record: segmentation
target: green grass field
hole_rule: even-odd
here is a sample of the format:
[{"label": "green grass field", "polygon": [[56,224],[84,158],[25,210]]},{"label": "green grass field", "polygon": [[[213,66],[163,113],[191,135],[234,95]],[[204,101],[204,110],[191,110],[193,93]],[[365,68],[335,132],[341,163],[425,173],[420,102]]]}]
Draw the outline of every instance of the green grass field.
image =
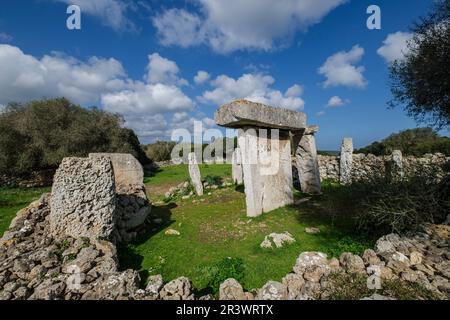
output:
[{"label": "green grass field", "polygon": [[3,235],[4,231],[8,228],[11,221],[19,210],[25,207],[30,203],[38,199],[44,192],[49,192],[50,188],[32,188],[28,189],[10,188],[0,188],[0,235]]},{"label": "green grass field", "polygon": [[[324,195],[307,198],[296,191],[296,199],[298,204],[276,210],[253,219],[246,217],[245,198],[242,185],[215,190],[209,195],[162,204],[158,202],[152,209],[152,216],[163,220],[162,224],[152,226],[147,234],[133,244],[119,248],[122,267],[140,270],[145,279],[148,274],[162,274],[166,281],[185,275],[190,278],[198,291],[205,289],[205,270],[227,257],[240,258],[246,267],[242,283],[246,289],[261,287],[267,280],[278,280],[291,271],[300,252],[305,251],[322,251],[332,256],[337,256],[346,251],[359,253],[373,244],[371,240],[361,238],[357,233],[352,219],[354,209],[339,198],[338,184],[324,183]],[[152,177],[146,178],[146,184],[151,198],[162,199],[162,193],[156,194],[162,184],[167,188],[188,179],[187,166],[175,166],[162,169]],[[296,243],[279,249],[262,249],[259,245],[269,233],[289,231],[296,238]],[[231,177],[231,165],[201,165],[202,178],[207,175]],[[305,227],[313,227],[320,228],[321,233],[315,235],[305,234]],[[180,236],[170,236],[163,233],[170,228],[179,231]]]},{"label": "green grass field", "polygon": [[[243,186],[234,186],[215,190],[200,197],[196,196],[187,200],[175,200],[168,203],[163,203],[164,194],[171,187],[189,179],[186,165],[163,168],[145,179],[147,191],[154,204],[151,215],[153,219],[160,218],[163,223],[150,225],[146,234],[133,243],[118,248],[121,268],[133,268],[140,271],[144,281],[150,274],[162,274],[166,282],[182,275],[189,277],[198,291],[206,290],[207,280],[207,272],[220,261],[228,257],[241,259],[245,267],[241,282],[246,289],[261,287],[267,280],[278,280],[291,271],[299,254],[304,251],[321,251],[336,257],[345,251],[358,253],[373,245],[372,239],[362,238],[358,233],[353,222],[355,210],[351,205],[348,196],[343,197],[340,187],[336,184],[328,182],[323,183],[323,196],[306,197],[299,192],[295,192],[296,204],[267,213],[257,218],[249,219],[246,215]],[[0,189],[0,234],[3,234],[16,212],[38,198],[43,192],[49,192],[49,187],[40,189]],[[263,249],[259,247],[265,236],[273,232],[284,232],[289,231],[296,239],[295,243],[279,249]],[[217,176],[227,179],[231,177],[231,165],[201,165],[202,177]],[[314,235],[305,233],[305,227],[318,227],[322,232]],[[179,236],[164,235],[169,227],[180,232]]]}]

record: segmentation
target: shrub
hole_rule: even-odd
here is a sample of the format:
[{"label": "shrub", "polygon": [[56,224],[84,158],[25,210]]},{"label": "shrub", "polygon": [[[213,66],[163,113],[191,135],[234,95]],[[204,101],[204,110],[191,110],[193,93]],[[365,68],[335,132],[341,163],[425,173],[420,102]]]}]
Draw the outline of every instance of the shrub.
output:
[{"label": "shrub", "polygon": [[219,187],[222,183],[222,177],[218,176],[214,176],[208,175],[202,180],[207,183],[211,186],[212,185],[219,185]]},{"label": "shrub", "polygon": [[219,292],[220,284],[224,282],[227,278],[234,278],[240,283],[244,277],[245,271],[245,266],[241,258],[232,258],[228,257],[221,260],[216,263],[204,267],[200,269],[201,276],[199,282],[201,282],[199,286],[215,294]]},{"label": "shrub", "polygon": [[395,232],[399,233],[410,230],[417,230],[425,223],[438,223],[442,221],[449,212],[450,180],[448,173],[444,173],[443,177],[438,175],[437,169],[429,168],[425,168],[420,172],[416,173],[416,175],[398,180],[389,180],[383,177],[372,175],[368,180],[353,183],[350,188],[355,191],[356,201],[361,201],[362,209],[357,218],[359,226],[364,232]]},{"label": "shrub", "polygon": [[370,153],[378,156],[383,155],[388,155],[392,153],[392,151],[397,149],[402,151],[403,155],[421,156],[427,153],[442,153],[446,155],[450,155],[450,138],[442,136],[439,136],[437,132],[430,128],[415,128],[401,131],[391,135],[380,142],[377,141],[361,149],[355,150],[355,153]]},{"label": "shrub", "polygon": [[105,112],[96,108],[86,109],[73,104],[65,99],[59,99],[32,101],[23,105],[17,104],[9,104],[0,116],[0,174],[11,176],[20,176],[33,171],[48,169],[56,169],[63,158],[69,156],[85,157],[92,152],[116,152],[133,154],[143,165],[150,162],[141,148],[138,138],[132,130],[123,127],[123,119],[118,115]]},{"label": "shrub", "polygon": [[173,149],[176,144],[176,142],[172,141],[156,141],[155,143],[151,144],[145,146],[145,152],[148,158],[149,158],[153,161],[157,162],[162,161],[167,161],[171,159],[171,153]]}]

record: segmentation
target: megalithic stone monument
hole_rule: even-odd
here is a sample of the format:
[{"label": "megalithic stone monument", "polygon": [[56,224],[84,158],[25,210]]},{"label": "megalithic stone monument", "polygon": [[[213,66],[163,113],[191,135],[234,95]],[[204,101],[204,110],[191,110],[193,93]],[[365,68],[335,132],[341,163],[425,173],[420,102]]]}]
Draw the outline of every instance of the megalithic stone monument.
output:
[{"label": "megalithic stone monument", "polygon": [[243,178],[242,159],[241,152],[240,148],[237,148],[233,151],[232,156],[232,178],[234,183],[238,184],[242,184],[243,182]]},{"label": "megalithic stone monument", "polygon": [[293,203],[292,163],[291,158],[290,131],[301,133],[307,128],[305,114],[288,109],[276,108],[265,105],[244,100],[238,100],[222,106],[215,112],[215,120],[218,125],[238,129],[238,145],[241,151],[244,184],[246,198],[247,216],[254,217],[283,206]]},{"label": "megalithic stone monument", "polygon": [[340,183],[345,185],[351,183],[352,176],[353,158],[353,147],[352,138],[344,138],[342,142],[340,156]]},{"label": "megalithic stone monument", "polygon": [[299,180],[302,192],[309,194],[321,194],[320,176],[315,139],[315,134],[318,130],[318,126],[310,126],[301,134],[294,135],[294,143],[297,147],[295,154],[295,164],[299,176]]},{"label": "megalithic stone monument", "polygon": [[201,180],[201,176],[196,155],[194,152],[190,152],[188,156],[189,166],[188,164],[189,169],[189,173],[191,181],[195,189],[197,195],[203,195],[203,186]]}]

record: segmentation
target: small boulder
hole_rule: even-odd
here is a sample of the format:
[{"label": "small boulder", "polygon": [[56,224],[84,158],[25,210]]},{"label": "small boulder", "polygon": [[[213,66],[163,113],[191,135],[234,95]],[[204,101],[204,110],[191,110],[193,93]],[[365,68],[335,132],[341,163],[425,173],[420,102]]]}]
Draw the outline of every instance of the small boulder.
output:
[{"label": "small boulder", "polygon": [[153,296],[158,296],[160,291],[164,284],[163,279],[161,275],[153,275],[148,278],[148,283],[145,289],[145,291],[149,294]]},{"label": "small boulder", "polygon": [[316,234],[320,233],[320,229],[315,227],[307,227],[306,229],[305,227],[305,232],[308,234]]},{"label": "small boulder", "polygon": [[222,300],[246,300],[246,296],[242,287],[237,280],[233,279],[234,278],[230,278],[226,280],[220,285],[219,292],[219,299]]},{"label": "small boulder", "polygon": [[191,283],[189,279],[185,277],[180,277],[173,280],[168,283],[164,286],[160,292],[160,298],[163,300],[192,300],[191,289]]},{"label": "small boulder", "polygon": [[279,282],[273,281],[268,281],[262,288],[259,292],[259,297],[257,297],[261,300],[286,300],[288,296],[288,291],[286,285],[283,284]]},{"label": "small boulder", "polygon": [[180,232],[174,229],[168,229],[165,231],[165,235],[172,235],[179,236],[180,234]]},{"label": "small boulder", "polygon": [[357,255],[355,255],[351,253],[345,252],[346,253],[342,253],[339,260],[341,264],[347,273],[365,273],[365,265],[363,259]]}]

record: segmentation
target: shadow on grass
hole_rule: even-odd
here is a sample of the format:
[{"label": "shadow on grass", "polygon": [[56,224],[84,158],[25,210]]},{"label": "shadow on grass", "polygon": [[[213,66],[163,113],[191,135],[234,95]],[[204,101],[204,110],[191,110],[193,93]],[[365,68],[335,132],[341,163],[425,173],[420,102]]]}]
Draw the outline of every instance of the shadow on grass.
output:
[{"label": "shadow on grass", "polygon": [[361,253],[365,249],[373,246],[380,235],[376,234],[368,235],[358,228],[357,215],[363,209],[358,201],[354,201],[351,188],[330,183],[323,186],[321,195],[315,195],[311,196],[303,194],[299,195],[300,199],[297,199],[296,203],[289,207],[296,211],[296,218],[299,223],[303,223],[312,226],[322,226],[326,229],[314,236],[318,244],[328,248],[328,254],[337,257],[343,252]]},{"label": "shadow on grass", "polygon": [[245,193],[245,188],[243,184],[241,184],[236,186],[235,187],[235,191],[242,193]]},{"label": "shadow on grass", "polygon": [[174,223],[176,221],[171,218],[172,214],[171,210],[177,207],[177,204],[172,202],[165,205],[157,206],[153,206],[144,231],[131,243],[118,245],[118,253],[120,269],[122,271],[128,269],[141,270],[139,273],[141,278],[142,283],[140,284],[144,285],[149,275],[148,270],[142,270],[142,265],[144,258],[136,249],[137,246],[147,241],[156,234]]},{"label": "shadow on grass", "polygon": [[159,167],[155,167],[157,168],[153,168],[150,170],[145,170],[144,173],[144,183],[148,182],[148,179],[155,176],[158,173],[162,172],[162,169]]}]

